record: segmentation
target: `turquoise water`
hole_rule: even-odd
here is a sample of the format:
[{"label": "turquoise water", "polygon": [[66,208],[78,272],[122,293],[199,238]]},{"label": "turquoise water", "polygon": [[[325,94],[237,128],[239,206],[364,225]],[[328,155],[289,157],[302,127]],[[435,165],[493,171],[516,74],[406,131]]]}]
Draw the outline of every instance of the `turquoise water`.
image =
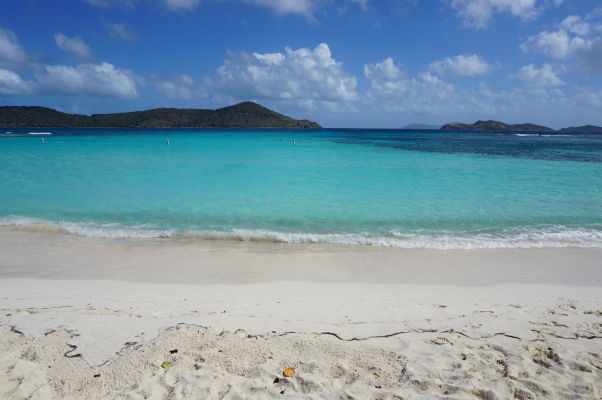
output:
[{"label": "turquoise water", "polygon": [[0,225],[53,225],[71,234],[98,237],[197,237],[203,239],[259,240],[293,242],[324,242],[434,248],[531,247],[602,247],[602,136],[567,136],[347,130],[289,131],[261,130],[52,130],[42,145],[40,136],[28,135],[26,130],[0,136]]}]

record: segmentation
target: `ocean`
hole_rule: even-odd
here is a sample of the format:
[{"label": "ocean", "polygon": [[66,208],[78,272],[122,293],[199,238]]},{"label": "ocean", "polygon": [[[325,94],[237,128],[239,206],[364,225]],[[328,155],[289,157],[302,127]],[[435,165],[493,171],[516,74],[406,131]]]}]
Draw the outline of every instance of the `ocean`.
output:
[{"label": "ocean", "polygon": [[344,244],[446,249],[563,247],[602,247],[602,135],[586,134],[567,135],[531,133],[353,130],[71,129],[6,129],[0,132],[0,226],[18,226],[22,229],[54,229],[74,235],[107,238],[181,238],[205,240],[234,240]]}]

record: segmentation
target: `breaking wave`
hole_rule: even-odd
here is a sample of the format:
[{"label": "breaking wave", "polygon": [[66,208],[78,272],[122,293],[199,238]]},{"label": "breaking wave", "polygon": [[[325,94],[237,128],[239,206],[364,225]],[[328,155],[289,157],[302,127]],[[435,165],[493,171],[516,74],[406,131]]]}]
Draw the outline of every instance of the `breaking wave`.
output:
[{"label": "breaking wave", "polygon": [[228,231],[181,229],[162,229],[147,225],[137,225],[131,226],[114,223],[99,224],[95,223],[52,222],[40,219],[21,217],[0,218],[0,227],[19,231],[61,233],[91,238],[134,239],[143,239],[162,238],[262,242],[289,243],[320,243],[344,245],[360,245],[403,248],[446,249],[491,249],[514,248],[563,248],[567,247],[590,248],[602,248],[602,229],[570,228],[562,226],[555,226],[501,230],[495,233],[487,232],[445,232],[433,233],[392,231],[381,234],[369,232],[347,233],[324,233],[290,232],[263,230],[233,229]]}]

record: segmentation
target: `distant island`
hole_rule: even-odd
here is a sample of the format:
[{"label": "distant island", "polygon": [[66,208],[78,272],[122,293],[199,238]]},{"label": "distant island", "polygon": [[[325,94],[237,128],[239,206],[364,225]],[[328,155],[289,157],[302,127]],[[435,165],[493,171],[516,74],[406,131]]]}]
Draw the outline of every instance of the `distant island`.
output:
[{"label": "distant island", "polygon": [[576,127],[563,128],[557,131],[548,127],[530,123],[516,124],[506,124],[502,122],[491,120],[484,121],[480,120],[473,124],[453,123],[444,125],[439,129],[447,131],[506,131],[539,132],[579,133],[602,133],[602,127],[591,125],[587,125]]},{"label": "distant island", "polygon": [[416,123],[414,124],[410,124],[403,127],[402,129],[409,129],[428,130],[437,130],[441,128],[441,125],[437,125],[425,124]]},{"label": "distant island", "polygon": [[[322,128],[318,123],[307,120],[298,120],[276,112],[254,102],[248,101],[217,109],[194,109],[160,108],[130,112],[85,115],[65,113],[50,108],[37,106],[0,106],[0,127],[5,128],[284,128],[313,129]],[[504,131],[578,133],[602,133],[602,126],[588,125],[563,128],[557,131],[548,127],[530,123],[508,124],[493,120],[479,120],[472,124],[456,122],[441,125],[423,124],[418,123],[404,126],[402,129],[456,131]]]},{"label": "distant island", "polygon": [[128,128],[320,128],[319,124],[306,120],[297,120],[278,113],[253,102],[245,102],[215,110],[207,109],[192,109],[160,108],[142,111],[119,113],[86,115],[63,113],[50,108],[33,106],[0,106],[0,126],[8,128],[72,128],[95,127]]},{"label": "distant island", "polygon": [[583,125],[585,126],[573,127],[563,128],[558,131],[564,133],[585,132],[598,133],[602,133],[602,127],[591,125]]},{"label": "distant island", "polygon": [[554,129],[548,127],[527,123],[510,125],[497,121],[490,120],[486,121],[479,120],[473,124],[455,123],[447,124],[441,127],[441,130],[464,131],[537,131],[539,132],[554,131]]}]

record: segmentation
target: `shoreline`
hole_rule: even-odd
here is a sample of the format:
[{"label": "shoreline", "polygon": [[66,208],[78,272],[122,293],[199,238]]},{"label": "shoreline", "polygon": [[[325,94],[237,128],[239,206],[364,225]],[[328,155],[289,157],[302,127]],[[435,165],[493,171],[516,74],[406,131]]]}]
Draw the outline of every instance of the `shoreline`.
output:
[{"label": "shoreline", "polygon": [[[15,230],[0,229],[0,252],[8,262],[0,262],[0,277],[56,279],[92,279],[197,284],[217,283],[221,284],[284,281],[324,282],[328,283],[347,282],[398,284],[489,285],[504,283],[580,285],[598,287],[602,286],[602,271],[599,267],[602,252],[601,248],[470,249],[420,249],[315,243],[287,243],[169,239],[109,239],[87,238],[53,232],[26,232]],[[567,275],[567,268],[571,268],[573,273]]]},{"label": "shoreline", "polygon": [[332,232],[328,233],[284,231],[257,229],[235,229],[227,231],[153,227],[145,225],[123,225],[115,223],[55,222],[33,217],[9,216],[0,218],[0,231],[57,234],[69,235],[92,239],[135,241],[163,241],[170,240],[174,242],[241,242],[287,244],[295,245],[300,244],[310,245],[317,244],[336,246],[355,246],[408,249],[451,250],[508,249],[540,249],[559,248],[602,249],[602,232],[598,223],[587,227],[572,227],[556,225],[541,225],[537,227],[504,228],[499,231],[484,230],[449,232],[445,231],[433,232],[410,231],[406,232],[392,231],[379,233],[361,232]]},{"label": "shoreline", "polygon": [[[146,399],[181,398],[236,399],[254,397],[269,399],[396,399],[403,398],[482,399],[598,399],[602,393],[602,271],[599,266],[602,249],[434,250],[277,243],[122,240],[93,239],[53,233],[0,230],[0,397],[8,399]],[[297,370],[293,378],[282,377],[284,367]],[[173,362],[173,367],[161,368],[164,361]]]}]

